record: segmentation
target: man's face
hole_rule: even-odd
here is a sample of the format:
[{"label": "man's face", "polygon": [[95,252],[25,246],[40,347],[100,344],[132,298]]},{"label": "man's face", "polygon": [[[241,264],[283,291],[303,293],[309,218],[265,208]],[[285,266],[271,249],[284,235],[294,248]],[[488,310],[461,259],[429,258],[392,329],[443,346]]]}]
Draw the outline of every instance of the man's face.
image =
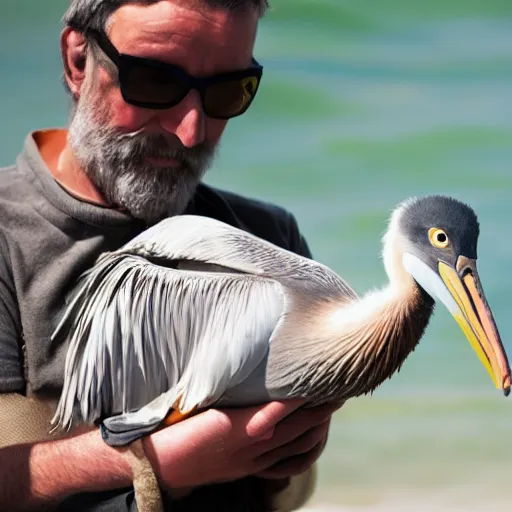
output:
[{"label": "man's face", "polygon": [[[129,105],[122,98],[115,73],[109,72],[102,57],[96,65],[89,57],[86,68],[86,76],[79,93],[75,112],[69,127],[70,144],[79,162],[110,204],[124,207],[134,216],[153,223],[166,216],[178,214],[183,211],[212,160],[227,121],[208,117],[203,113],[198,92],[192,89],[178,105],[165,110],[153,110]],[[231,13],[220,9],[196,10],[183,0],[164,0],[148,5],[129,4],[120,8],[112,15],[106,31],[109,38],[120,53],[153,59],[178,66],[192,76],[205,77],[248,68],[251,64],[258,20],[257,10],[240,13]]]}]

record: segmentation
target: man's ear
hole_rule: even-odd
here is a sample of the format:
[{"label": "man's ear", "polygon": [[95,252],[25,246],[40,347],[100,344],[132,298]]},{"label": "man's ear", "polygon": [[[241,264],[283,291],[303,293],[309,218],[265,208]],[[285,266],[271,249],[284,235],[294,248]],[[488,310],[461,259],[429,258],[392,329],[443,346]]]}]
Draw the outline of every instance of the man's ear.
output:
[{"label": "man's ear", "polygon": [[64,77],[69,88],[73,96],[78,99],[85,76],[87,49],[87,45],[85,37],[82,33],[72,29],[67,26],[61,33],[60,44],[64,70]]}]

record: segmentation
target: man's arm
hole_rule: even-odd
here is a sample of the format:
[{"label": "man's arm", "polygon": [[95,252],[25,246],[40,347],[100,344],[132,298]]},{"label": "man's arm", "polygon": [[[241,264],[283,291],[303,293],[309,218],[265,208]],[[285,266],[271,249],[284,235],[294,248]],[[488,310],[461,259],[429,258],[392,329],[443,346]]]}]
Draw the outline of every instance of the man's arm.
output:
[{"label": "man's arm", "polygon": [[[233,480],[274,467],[282,460],[297,456],[299,466],[310,465],[312,447],[317,446],[325,434],[326,426],[332,410],[326,407],[311,409],[299,409],[300,401],[289,401],[285,403],[275,402],[262,406],[224,411],[210,410],[177,424],[161,430],[144,439],[145,451],[163,488],[173,491],[198,487],[206,484]],[[110,448],[101,438],[99,431],[95,430],[65,439],[0,448],[0,503],[3,509],[13,511],[38,509],[45,505],[55,505],[70,495],[85,492],[97,492],[130,486],[132,479],[130,466],[123,454],[123,449]],[[298,471],[292,468],[291,474]]]},{"label": "man's arm", "polygon": [[3,509],[13,511],[39,509],[44,506],[56,504],[73,493],[101,491],[129,486],[131,481],[130,467],[123,458],[121,453],[104,443],[98,430],[61,440],[30,444],[15,445],[0,449],[0,503]]},{"label": "man's arm", "polygon": [[21,344],[21,323],[8,250],[4,240],[0,235],[0,509],[12,511],[39,508],[44,504],[55,503],[72,493],[89,489],[112,489],[130,484],[130,468],[120,455],[102,441],[98,431],[92,432],[66,439],[29,444],[49,437],[51,410],[50,405],[23,396],[25,385],[23,370],[24,365]]}]

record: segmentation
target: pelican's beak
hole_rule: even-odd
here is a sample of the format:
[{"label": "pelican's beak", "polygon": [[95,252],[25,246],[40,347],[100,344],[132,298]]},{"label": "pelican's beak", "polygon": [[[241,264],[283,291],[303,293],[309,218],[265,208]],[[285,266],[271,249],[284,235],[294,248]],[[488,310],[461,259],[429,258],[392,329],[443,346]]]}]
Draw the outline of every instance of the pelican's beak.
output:
[{"label": "pelican's beak", "polygon": [[477,272],[475,260],[470,259],[460,255],[455,268],[439,260],[438,267],[439,274],[458,307],[449,308],[452,314],[462,329],[479,358],[489,373],[494,382],[496,387],[504,392],[505,396],[509,396],[511,385],[511,375],[509,363],[497,328],[490,308],[488,304]]}]

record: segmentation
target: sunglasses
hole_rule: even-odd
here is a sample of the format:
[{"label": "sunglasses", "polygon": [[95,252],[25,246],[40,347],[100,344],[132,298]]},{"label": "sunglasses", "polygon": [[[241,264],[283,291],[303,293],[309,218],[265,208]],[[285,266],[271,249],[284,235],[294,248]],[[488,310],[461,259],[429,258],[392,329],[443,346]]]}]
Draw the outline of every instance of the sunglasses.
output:
[{"label": "sunglasses", "polygon": [[203,111],[207,116],[218,119],[228,119],[241,115],[248,109],[256,94],[261,79],[263,68],[254,58],[251,67],[243,70],[228,72],[204,78],[190,76],[180,68],[160,61],[119,53],[103,31],[89,30],[88,35],[94,39],[102,51],[117,68],[121,93],[125,102],[134,106],[152,109],[168,109],[180,103],[193,88],[200,94]]}]

